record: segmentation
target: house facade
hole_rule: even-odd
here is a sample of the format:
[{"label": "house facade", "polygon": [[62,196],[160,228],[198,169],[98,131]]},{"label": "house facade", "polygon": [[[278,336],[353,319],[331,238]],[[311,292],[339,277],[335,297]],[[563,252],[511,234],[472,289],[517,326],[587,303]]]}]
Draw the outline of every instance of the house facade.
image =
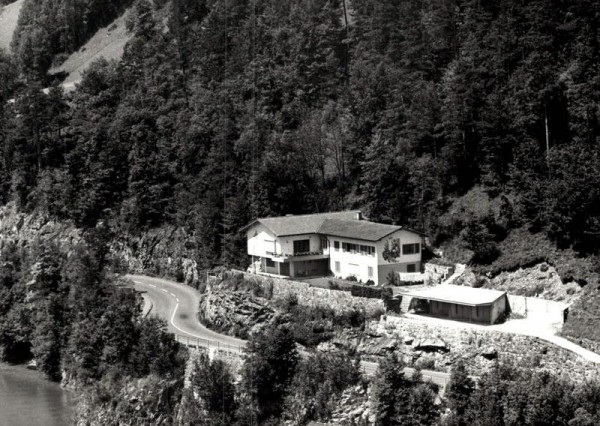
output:
[{"label": "house facade", "polygon": [[370,280],[379,285],[385,283],[389,272],[420,272],[423,234],[395,225],[387,225],[364,220],[360,211],[346,211],[340,212],[266,218],[258,219],[242,229],[246,232],[248,253],[251,258],[251,271],[258,273],[264,273],[293,278],[334,275],[339,278],[356,277],[359,281],[366,282]]}]

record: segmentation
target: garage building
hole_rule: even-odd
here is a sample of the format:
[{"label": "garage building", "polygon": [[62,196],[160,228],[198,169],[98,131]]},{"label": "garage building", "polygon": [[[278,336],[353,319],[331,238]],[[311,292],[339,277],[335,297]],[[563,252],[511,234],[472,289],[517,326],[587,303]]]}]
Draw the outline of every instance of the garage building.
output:
[{"label": "garage building", "polygon": [[407,292],[402,296],[412,298],[411,306],[417,306],[422,312],[436,317],[485,324],[494,324],[506,311],[508,307],[506,292],[502,291],[454,285],[440,285],[429,288]]}]

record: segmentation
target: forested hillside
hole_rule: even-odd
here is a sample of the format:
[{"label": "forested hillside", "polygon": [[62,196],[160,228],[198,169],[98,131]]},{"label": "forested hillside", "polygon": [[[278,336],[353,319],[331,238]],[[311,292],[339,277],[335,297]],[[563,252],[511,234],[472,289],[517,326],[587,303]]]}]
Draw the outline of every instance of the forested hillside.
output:
[{"label": "forested hillside", "polygon": [[599,53],[600,3],[590,0],[570,1],[380,0],[210,0],[136,1],[128,24],[134,33],[120,63],[98,61],[86,73],[78,90],[66,97],[58,87],[43,95],[47,69],[58,54],[71,52],[128,5],[123,1],[25,1],[12,49],[0,55],[0,146],[1,202],[16,201],[22,210],[45,209],[58,218],[72,219],[85,228],[107,219],[116,229],[136,233],[160,225],[183,227],[196,236],[200,267],[245,263],[239,228],[255,216],[360,208],[372,219],[405,224],[425,231],[435,244],[446,244],[456,258],[491,267],[512,267],[545,259],[556,263],[568,253],[568,262],[585,262],[565,276],[589,283],[600,240],[600,88]]},{"label": "forested hillside", "polygon": [[64,59],[63,55],[73,52],[94,34],[96,30],[109,23],[117,17],[132,0],[68,0],[48,1],[25,0],[20,13],[17,28],[13,36],[12,49],[18,59],[21,72],[30,77],[44,80],[47,72],[54,60]]}]

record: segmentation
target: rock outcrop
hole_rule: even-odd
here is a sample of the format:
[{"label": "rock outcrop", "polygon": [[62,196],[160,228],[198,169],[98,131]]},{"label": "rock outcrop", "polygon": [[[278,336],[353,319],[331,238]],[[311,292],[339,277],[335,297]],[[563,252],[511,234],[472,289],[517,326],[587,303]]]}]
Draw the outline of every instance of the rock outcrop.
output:
[{"label": "rock outcrop", "polygon": [[78,408],[76,425],[101,426],[108,424],[125,424],[133,426],[151,425],[172,425],[174,420],[178,394],[181,387],[180,382],[157,378],[152,375],[146,378],[134,380],[117,389],[116,384],[108,388],[98,387],[100,394],[95,395],[91,392],[87,392],[81,397],[77,407]]},{"label": "rock outcrop", "polygon": [[[170,225],[146,231],[138,235],[133,235],[119,232],[111,243],[110,249],[116,263],[120,264],[120,269],[133,273],[148,274],[166,277],[195,286],[199,281],[196,261],[197,255],[197,247],[194,236],[182,229]],[[51,218],[48,214],[37,212],[27,214],[19,212],[13,202],[0,208],[0,251],[10,243],[14,243],[24,249],[39,241],[51,241],[59,250],[68,253],[81,241],[83,234],[71,221],[58,221]]]},{"label": "rock outcrop", "polygon": [[200,307],[200,321],[215,330],[226,334],[238,336],[243,338],[256,329],[271,321],[275,313],[274,309],[268,306],[266,299],[254,296],[250,291],[233,291],[226,286],[218,285],[209,285],[201,298]]},{"label": "rock outcrop", "polygon": [[198,282],[197,259],[197,246],[194,236],[190,234],[184,229],[171,226],[164,226],[159,228],[149,230],[139,235],[122,234],[116,237],[111,246],[111,251],[123,264],[124,269],[131,273],[148,274],[171,278],[189,285],[196,286]]},{"label": "rock outcrop", "polygon": [[550,300],[571,303],[578,299],[582,290],[581,286],[574,281],[563,283],[559,275],[554,267],[546,263],[541,263],[537,265],[525,268],[520,268],[514,271],[505,271],[491,278],[484,276],[477,275],[473,270],[468,268],[454,283],[458,285],[477,286],[506,291],[510,294],[531,297],[538,297]]}]

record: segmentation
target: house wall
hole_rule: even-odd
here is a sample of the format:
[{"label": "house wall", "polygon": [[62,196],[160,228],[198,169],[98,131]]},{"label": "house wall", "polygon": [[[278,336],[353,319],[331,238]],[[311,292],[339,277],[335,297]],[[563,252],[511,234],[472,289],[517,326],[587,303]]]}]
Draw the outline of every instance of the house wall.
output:
[{"label": "house wall", "polygon": [[302,260],[294,261],[290,262],[290,275],[293,277],[326,276],[328,274],[329,266],[329,259],[312,259],[310,260]]},{"label": "house wall", "polygon": [[292,255],[294,250],[294,241],[310,239],[310,252],[317,252],[321,250],[320,236],[316,234],[312,234],[293,236],[277,237],[269,230],[261,224],[254,224],[247,232],[247,251],[248,255],[252,255],[258,257],[272,257],[266,252],[272,252]]},{"label": "house wall", "polygon": [[278,243],[281,250],[277,253],[282,253],[292,255],[294,252],[294,241],[299,240],[303,240],[310,239],[310,252],[317,252],[321,250],[320,241],[320,236],[316,234],[305,234],[303,235],[290,236],[278,237]]},{"label": "house wall", "polygon": [[[383,257],[383,250],[386,241],[391,245],[392,240],[396,239],[400,239],[400,247],[404,244],[409,244],[420,243],[422,249],[423,241],[422,235],[406,230],[399,230],[388,236],[380,241],[381,249],[377,251],[378,264],[390,264]],[[421,253],[405,255],[403,254],[393,263],[399,263],[403,264],[412,263],[420,263],[421,259]]]},{"label": "house wall", "polygon": [[[402,255],[393,263],[387,262],[383,257],[383,252],[387,240],[400,239],[400,245],[404,244],[419,243],[422,245],[422,237],[418,234],[403,229],[392,234],[381,241],[375,242],[329,236],[330,269],[336,277],[345,278],[351,275],[355,276],[361,281],[365,282],[371,279],[378,285],[385,284],[389,272],[408,272],[407,268],[409,264],[415,264],[417,273],[421,267],[421,253],[406,255]],[[343,252],[341,245],[343,243],[351,243],[359,245],[375,246],[375,256],[367,256],[360,253],[355,253]],[[340,245],[339,251],[335,252],[334,245],[334,241],[339,241]],[[335,271],[335,261],[340,262],[340,272]],[[369,278],[368,273],[368,267],[373,267],[373,276]]]},{"label": "house wall", "polygon": [[404,244],[410,244],[419,243],[422,249],[423,239],[419,234],[405,230],[400,230],[390,235],[381,241],[379,242],[380,248],[377,253],[378,269],[378,278],[377,285],[384,285],[390,272],[398,273],[399,272],[408,272],[408,265],[413,264],[415,265],[415,271],[420,273],[421,265],[421,252],[413,254],[401,254],[396,260],[395,262],[389,262],[383,258],[383,253],[386,243],[391,247],[393,239],[399,239],[400,247]]},{"label": "house wall", "polygon": [[412,262],[402,263],[387,263],[378,265],[378,274],[379,280],[378,285],[382,285],[387,282],[387,278],[390,272],[398,273],[399,272],[408,272],[408,264],[415,264],[417,273],[421,267],[421,262],[416,262]]},{"label": "house wall", "polygon": [[[381,242],[371,242],[360,240],[328,236],[328,242],[330,259],[329,268],[336,277],[344,279],[350,276],[355,276],[360,281],[365,282],[371,279],[378,284],[377,267],[377,253],[382,249]],[[365,245],[375,247],[375,255],[371,256],[361,254],[359,249],[357,253],[344,252],[342,248],[342,243],[348,243],[360,245]],[[334,248],[334,242],[339,241],[340,246],[338,252]],[[335,262],[340,262],[340,272],[336,271],[335,266]],[[369,266],[373,271],[373,276],[369,278],[368,273]]]},{"label": "house wall", "polygon": [[[255,224],[247,230],[247,254],[258,257],[267,257],[266,253],[275,251],[280,252],[280,245],[278,245],[274,234],[261,224]],[[265,241],[275,241],[270,243]]]}]

